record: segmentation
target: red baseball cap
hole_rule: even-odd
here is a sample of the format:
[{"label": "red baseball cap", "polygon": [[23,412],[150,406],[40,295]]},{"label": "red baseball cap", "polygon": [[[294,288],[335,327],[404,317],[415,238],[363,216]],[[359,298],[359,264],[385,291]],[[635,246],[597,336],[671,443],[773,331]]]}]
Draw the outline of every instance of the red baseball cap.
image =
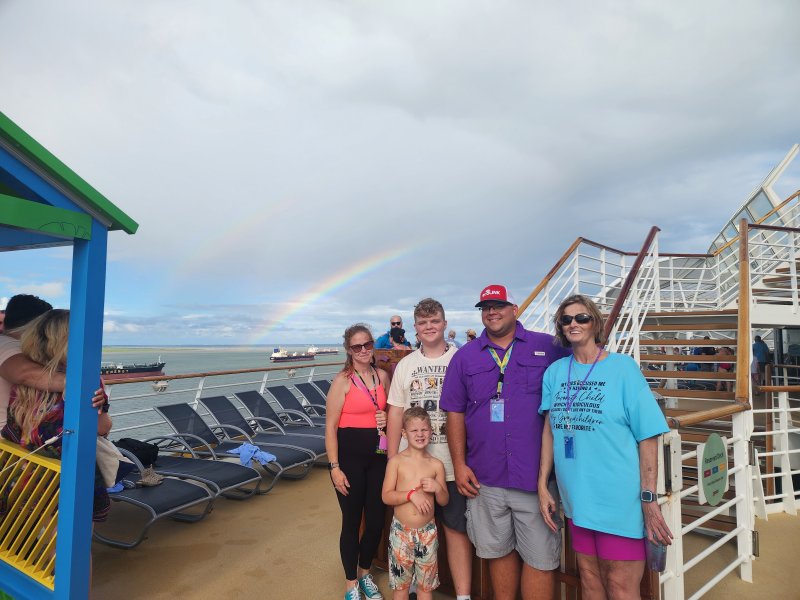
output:
[{"label": "red baseball cap", "polygon": [[492,284],[481,290],[479,302],[474,306],[480,307],[487,302],[496,302],[514,305],[516,305],[516,302],[511,294],[504,285]]}]

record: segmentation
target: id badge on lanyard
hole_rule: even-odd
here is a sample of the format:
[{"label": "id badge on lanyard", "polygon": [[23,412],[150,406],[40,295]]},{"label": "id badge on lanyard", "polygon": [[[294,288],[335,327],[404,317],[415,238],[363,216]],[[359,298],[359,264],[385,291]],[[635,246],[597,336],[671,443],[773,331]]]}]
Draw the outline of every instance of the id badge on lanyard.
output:
[{"label": "id badge on lanyard", "polygon": [[488,348],[493,359],[500,369],[500,373],[498,379],[496,395],[490,401],[490,422],[495,423],[504,423],[504,414],[505,400],[502,395],[505,371],[513,350],[514,342],[511,343],[502,361],[493,348]]},{"label": "id badge on lanyard", "polygon": [[498,395],[490,400],[490,421],[494,423],[500,423],[504,422],[504,408],[505,400]]},{"label": "id badge on lanyard", "polygon": [[565,434],[564,441],[564,454],[566,459],[575,459],[575,438],[570,429],[567,434]]}]

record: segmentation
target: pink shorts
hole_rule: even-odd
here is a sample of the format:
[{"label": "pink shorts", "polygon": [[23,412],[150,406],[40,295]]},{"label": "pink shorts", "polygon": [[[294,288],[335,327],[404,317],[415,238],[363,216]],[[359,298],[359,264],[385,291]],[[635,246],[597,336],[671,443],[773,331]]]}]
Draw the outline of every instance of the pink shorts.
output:
[{"label": "pink shorts", "polygon": [[574,524],[572,520],[567,519],[572,537],[572,546],[575,551],[590,556],[596,556],[604,560],[627,560],[632,561],[645,560],[645,539],[634,539],[584,528]]}]

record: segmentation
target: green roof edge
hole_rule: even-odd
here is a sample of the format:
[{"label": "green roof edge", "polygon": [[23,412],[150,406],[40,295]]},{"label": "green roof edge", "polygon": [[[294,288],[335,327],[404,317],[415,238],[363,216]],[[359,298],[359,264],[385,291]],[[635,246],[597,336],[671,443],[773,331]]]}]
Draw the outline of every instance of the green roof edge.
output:
[{"label": "green roof edge", "polygon": [[137,223],[35,140],[2,112],[0,110],[0,135],[26,156],[52,175],[94,208],[100,214],[111,222],[111,230],[119,229],[133,235],[138,229]]}]

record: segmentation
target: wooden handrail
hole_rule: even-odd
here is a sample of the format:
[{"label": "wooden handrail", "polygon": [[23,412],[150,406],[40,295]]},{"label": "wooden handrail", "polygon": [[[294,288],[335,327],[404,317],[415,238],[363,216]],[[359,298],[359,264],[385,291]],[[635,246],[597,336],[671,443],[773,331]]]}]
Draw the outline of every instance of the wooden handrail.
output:
[{"label": "wooden handrail", "polygon": [[763,392],[800,392],[800,385],[790,385],[786,386],[760,386],[759,390]]},{"label": "wooden handrail", "polygon": [[548,272],[540,282],[518,308],[518,314],[522,315],[527,308],[538,295],[547,285],[559,269],[565,264],[568,259],[581,243],[586,241],[583,237],[578,237],[564,253],[552,268]]},{"label": "wooden handrail", "polygon": [[[791,201],[799,196],[800,196],[800,189],[787,198],[756,221],[753,225],[761,225],[764,221],[784,207]],[[736,242],[739,238],[739,236],[733,238],[712,253],[712,256],[716,256]]]},{"label": "wooden handrail", "polygon": [[756,224],[752,224],[748,227],[751,229],[756,229],[773,231],[794,232],[800,232],[800,228],[780,226]]},{"label": "wooden handrail", "polygon": [[315,367],[322,367],[343,365],[345,362],[329,362],[310,365],[306,364],[244,369],[180,374],[120,379],[107,380],[103,382],[106,387],[123,384],[174,380],[206,377],[213,376],[239,374],[262,372],[267,372]]},{"label": "wooden handrail", "polygon": [[624,282],[617,298],[610,312],[605,324],[605,337],[608,337],[621,311],[625,300],[633,284],[634,280],[640,269],[645,257],[651,246],[657,234],[661,230],[656,226],[652,226]]},{"label": "wooden handrail", "polygon": [[748,410],[752,407],[748,402],[743,403],[735,402],[722,407],[693,412],[689,414],[667,418],[670,428],[679,428],[698,424],[703,422],[728,416]]},{"label": "wooden handrail", "polygon": [[736,402],[745,403],[749,402],[750,364],[751,347],[750,342],[750,285],[748,237],[748,223],[746,219],[741,219],[739,229],[741,242],[739,248],[739,299],[737,329],[736,384]]}]

